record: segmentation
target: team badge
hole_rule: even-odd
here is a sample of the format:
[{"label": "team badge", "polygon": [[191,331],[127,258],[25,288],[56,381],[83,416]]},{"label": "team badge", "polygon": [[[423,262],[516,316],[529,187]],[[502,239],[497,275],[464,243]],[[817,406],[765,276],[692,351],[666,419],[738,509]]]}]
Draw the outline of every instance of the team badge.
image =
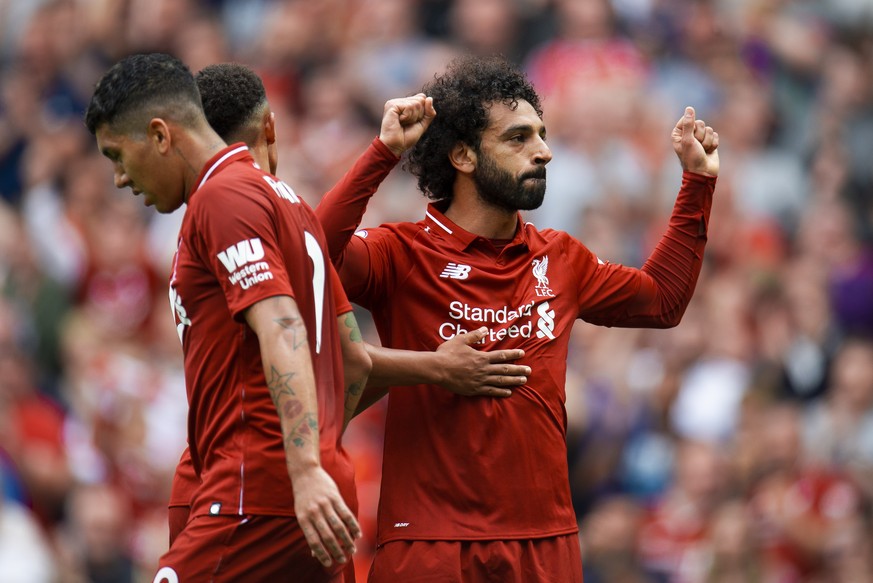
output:
[{"label": "team badge", "polygon": [[543,256],[542,258],[534,259],[532,263],[532,273],[537,281],[535,288],[538,297],[554,297],[555,294],[549,286],[549,280],[547,276],[548,262],[548,256]]}]

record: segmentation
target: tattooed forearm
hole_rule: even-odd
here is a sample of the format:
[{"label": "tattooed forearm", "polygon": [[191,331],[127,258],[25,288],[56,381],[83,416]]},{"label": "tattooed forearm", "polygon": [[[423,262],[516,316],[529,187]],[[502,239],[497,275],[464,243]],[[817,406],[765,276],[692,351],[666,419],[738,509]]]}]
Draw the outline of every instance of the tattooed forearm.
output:
[{"label": "tattooed forearm", "polygon": [[274,367],[272,367],[268,384],[270,394],[279,414],[282,426],[288,428],[283,439],[286,447],[291,444],[297,447],[302,447],[309,441],[317,440],[318,432],[317,418],[311,413],[304,413],[304,404],[296,397],[296,393],[291,386],[291,381],[295,376],[295,372],[281,373]]},{"label": "tattooed forearm", "polygon": [[366,383],[365,382],[356,382],[351,384],[346,387],[344,403],[345,407],[345,419],[352,419],[361,395],[364,389]]},{"label": "tattooed forearm", "polygon": [[353,312],[348,312],[342,321],[345,328],[343,335],[343,347],[345,386],[344,407],[344,429],[357,412],[359,402],[366,386],[372,366],[371,359],[366,349],[361,331],[357,323]]},{"label": "tattooed forearm", "polygon": [[362,334],[357,323],[355,318],[353,312],[348,312],[345,319],[344,323],[349,330],[349,337],[352,342],[357,343],[362,343],[363,341]]},{"label": "tattooed forearm", "polygon": [[284,375],[276,374],[275,378],[284,380],[269,384],[270,393],[279,415],[284,436],[283,438],[286,448],[292,444],[298,448],[303,447],[307,442],[318,442],[318,424],[316,415],[310,412],[305,412],[304,404],[296,397],[296,393],[287,383],[295,374],[289,373]]},{"label": "tattooed forearm", "polygon": [[272,320],[283,328],[291,333],[292,348],[296,350],[307,345],[308,341],[302,318],[294,316],[283,316]]},{"label": "tattooed forearm", "polygon": [[267,380],[267,385],[274,402],[278,406],[279,398],[283,395],[294,396],[295,392],[290,385],[292,379],[295,375],[295,372],[281,373],[272,365],[270,371],[270,376]]},{"label": "tattooed forearm", "polygon": [[318,424],[315,415],[310,413],[295,421],[290,430],[284,437],[284,441],[286,449],[292,444],[298,448],[304,447],[309,442],[318,442]]}]

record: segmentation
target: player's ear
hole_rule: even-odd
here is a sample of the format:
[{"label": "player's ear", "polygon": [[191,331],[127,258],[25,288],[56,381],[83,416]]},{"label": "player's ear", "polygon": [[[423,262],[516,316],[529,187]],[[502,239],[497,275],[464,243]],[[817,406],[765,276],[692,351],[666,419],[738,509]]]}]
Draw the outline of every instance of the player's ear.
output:
[{"label": "player's ear", "polygon": [[147,129],[147,137],[150,142],[155,145],[158,152],[163,155],[170,151],[171,141],[171,133],[168,124],[162,118],[153,118],[149,123]]},{"label": "player's ear", "polygon": [[449,151],[449,158],[452,165],[460,172],[468,174],[472,173],[475,169],[477,157],[473,148],[463,142],[459,142]]},{"label": "player's ear", "polygon": [[263,120],[264,136],[268,145],[272,145],[276,140],[275,117],[275,113],[271,110],[268,109],[264,116]]}]

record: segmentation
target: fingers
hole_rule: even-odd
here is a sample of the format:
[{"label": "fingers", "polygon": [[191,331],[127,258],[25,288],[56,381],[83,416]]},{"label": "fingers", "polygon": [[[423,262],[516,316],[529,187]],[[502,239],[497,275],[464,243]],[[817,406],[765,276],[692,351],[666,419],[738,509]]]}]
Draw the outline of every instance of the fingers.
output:
[{"label": "fingers", "polygon": [[495,385],[501,387],[511,387],[524,385],[527,381],[531,371],[529,367],[521,365],[513,365],[508,364],[504,365],[493,365],[489,367],[486,382],[489,385]]},{"label": "fingers", "polygon": [[[524,357],[524,351],[521,349],[506,349],[504,350],[499,350],[486,353],[491,363],[498,363],[514,361]],[[529,367],[522,367],[529,371]],[[528,372],[523,374],[530,374]]]},{"label": "fingers", "polygon": [[435,114],[432,98],[427,97],[422,93],[409,97],[391,100],[387,103],[396,108],[401,125],[408,125],[419,122],[428,117],[433,117]]},{"label": "fingers", "polygon": [[478,386],[474,387],[468,395],[472,396],[508,397],[512,395],[513,389],[526,384],[531,371],[529,367],[521,365],[503,364],[501,365],[490,365],[486,371],[486,375]]},{"label": "fingers", "polygon": [[706,132],[706,126],[703,120],[694,120],[694,132],[693,134],[696,139],[701,142],[704,140]]},{"label": "fingers", "polygon": [[469,396],[478,396],[499,397],[504,398],[512,396],[514,389],[527,383],[527,376],[511,372],[505,375],[497,374],[490,374],[481,385],[472,390]]},{"label": "fingers", "polygon": [[687,106],[684,114],[677,122],[674,130],[674,134],[678,134],[683,136],[692,134],[695,120],[695,111],[693,107]]},{"label": "fingers", "polygon": [[328,552],[326,547],[322,540],[320,533],[321,530],[314,521],[310,524],[305,521],[300,517],[298,517],[299,522],[311,551],[312,556],[325,566],[328,567],[332,564],[333,560]]},{"label": "fingers", "polygon": [[338,541],[334,528],[340,528],[338,519],[334,516],[329,519],[322,518],[315,521],[315,525],[320,539],[313,550],[317,559],[326,566],[330,566],[334,560],[341,563],[346,563],[346,557]]},{"label": "fingers", "polygon": [[695,118],[695,111],[691,106],[686,107],[685,114],[677,123],[677,128],[681,128],[686,139],[688,135],[692,135],[700,143],[708,154],[717,148],[718,138],[717,134],[712,127],[706,125],[705,121]]},{"label": "fingers", "polygon": [[314,557],[325,566],[329,567],[333,562],[346,563],[348,559],[355,551],[354,539],[360,536],[360,528],[355,518],[344,505],[338,509],[328,506],[318,516],[308,519],[309,526],[304,526],[304,521],[300,520],[303,531]]},{"label": "fingers", "polygon": [[717,133],[702,120],[697,120],[695,111],[693,107],[687,106],[683,116],[677,122],[671,134],[674,151],[678,156],[683,169],[689,171],[713,177],[718,176],[719,164],[717,150],[719,141]]},{"label": "fingers", "polygon": [[710,153],[715,150],[718,146],[718,134],[710,127],[706,125],[704,137],[700,141],[706,153]]},{"label": "fingers", "polygon": [[424,114],[424,121],[429,125],[430,121],[434,119],[436,115],[436,111],[434,106],[432,97],[428,97],[425,99]]},{"label": "fingers", "polygon": [[347,531],[351,538],[349,540],[346,547],[353,553],[355,549],[354,539],[359,538],[362,534],[361,529],[357,520],[350,510],[343,503],[342,506],[336,510],[337,513],[343,522]]},{"label": "fingers", "polygon": [[512,390],[491,386],[481,386],[477,393],[478,396],[482,396],[502,398],[506,398],[512,396]]},{"label": "fingers", "polygon": [[462,342],[469,346],[472,346],[482,341],[485,337],[488,331],[487,327],[481,327],[476,330],[466,333],[458,334],[456,337]]}]

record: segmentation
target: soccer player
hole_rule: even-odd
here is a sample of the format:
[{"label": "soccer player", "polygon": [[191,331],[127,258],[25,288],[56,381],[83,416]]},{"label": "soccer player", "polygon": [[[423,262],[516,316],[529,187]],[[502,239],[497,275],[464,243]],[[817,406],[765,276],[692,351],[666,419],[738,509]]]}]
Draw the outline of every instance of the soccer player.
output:
[{"label": "soccer player", "polygon": [[430,348],[464,330],[488,327],[482,348],[522,348],[533,373],[508,399],[464,399],[429,386],[416,391],[389,389],[376,553],[369,582],[582,582],[577,523],[570,497],[566,450],[565,377],[571,327],[577,319],[604,326],[670,327],[678,324],[691,297],[701,266],[718,167],[718,135],[688,108],[672,130],[672,143],[684,173],[682,183],[667,230],[641,270],[604,262],[568,234],[527,224],[517,211],[539,207],[546,189],[546,165],[551,159],[537,93],[520,71],[500,58],[461,57],[423,89],[437,111],[434,121],[410,151],[408,165],[423,193],[433,200],[421,221],[362,230],[348,240],[378,184],[399,159],[374,143],[354,169],[359,175],[345,178],[346,190],[333,189],[316,208],[349,298],[372,312],[383,346]]},{"label": "soccer player", "polygon": [[[512,392],[507,388],[525,382],[529,367],[508,364],[524,355],[520,349],[502,350],[485,353],[470,347],[484,338],[484,332],[478,330],[446,341],[434,352],[403,351],[365,345],[374,365],[367,386],[410,385],[429,383],[442,386],[456,393],[471,396],[508,396]],[[226,143],[246,143],[257,165],[275,174],[278,162],[276,147],[276,124],[261,79],[248,67],[233,62],[207,66],[195,75],[207,120]],[[390,101],[386,108],[379,140],[383,147],[395,148],[400,152],[408,145],[414,143],[427,124],[423,100],[418,98],[402,98]],[[190,510],[189,503],[199,484],[186,448],[175,473],[169,506],[170,545],[187,524]],[[357,407],[354,397],[360,397],[361,374],[347,371],[346,378],[353,378],[353,383],[346,382],[346,424]],[[345,348],[358,325],[349,326],[346,319],[355,317],[349,312],[340,314],[338,324]],[[347,501],[351,509],[356,512],[356,498]],[[349,573],[345,581],[353,580]]]},{"label": "soccer player", "polygon": [[195,79],[184,63],[166,54],[131,55],[117,63],[99,80],[85,115],[86,126],[96,137],[99,150],[114,164],[116,187],[128,187],[159,212],[172,212],[187,203],[170,280],[170,300],[183,349],[189,408],[189,441],[192,463],[201,481],[191,502],[191,519],[161,561],[155,582],[271,580],[340,581],[342,565],[348,561],[361,530],[344,499],[354,487],[350,462],[337,452],[344,415],[343,372],[332,277],[322,231],[310,209],[300,201],[291,188],[258,168],[245,145],[227,146],[206,121]]}]

